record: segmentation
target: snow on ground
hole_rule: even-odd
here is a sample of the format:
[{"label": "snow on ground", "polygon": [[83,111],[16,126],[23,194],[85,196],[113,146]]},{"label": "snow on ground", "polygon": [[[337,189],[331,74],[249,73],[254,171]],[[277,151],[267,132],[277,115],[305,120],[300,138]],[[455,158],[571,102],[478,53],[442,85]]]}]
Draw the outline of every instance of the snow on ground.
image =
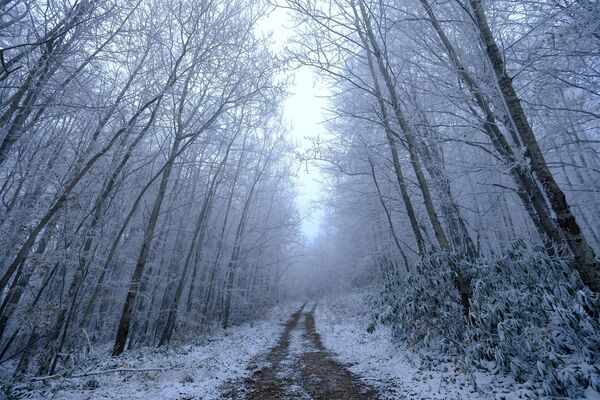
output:
[{"label": "snow on ground", "polygon": [[[263,320],[220,331],[194,345],[179,345],[166,348],[146,348],[130,351],[118,358],[110,358],[108,347],[71,373],[84,376],[67,379],[59,378],[40,381],[24,381],[13,386],[10,398],[35,400],[44,399],[83,400],[92,399],[170,400],[219,399],[223,384],[227,381],[239,381],[251,373],[246,367],[255,361],[258,355],[265,354],[274,346],[291,314],[299,308],[299,304],[290,304],[273,309]],[[481,372],[467,373],[458,361],[449,360],[432,364],[424,361],[426,354],[394,343],[389,328],[378,325],[373,333],[368,333],[367,328],[372,321],[367,309],[367,292],[350,294],[320,302],[316,310],[316,326],[325,347],[355,374],[379,391],[382,399],[441,400],[477,400],[500,399],[509,400],[537,398],[530,391],[520,388],[510,378]],[[308,341],[298,329],[290,334],[289,352],[292,358],[302,352]],[[597,392],[587,391],[587,399],[599,400]],[[301,390],[299,386],[296,395],[300,397]],[[303,324],[304,315],[298,323]]]},{"label": "snow on ground", "polygon": [[130,372],[111,372],[71,379],[50,379],[43,382],[31,382],[15,385],[13,392],[14,398],[35,400],[42,399],[80,400],[93,399],[138,399],[143,400],[158,399],[162,400],[177,399],[218,399],[220,386],[227,380],[242,377],[250,374],[245,368],[253,358],[273,347],[283,328],[282,324],[287,320],[292,312],[299,308],[299,304],[290,304],[274,308],[264,320],[233,327],[225,331],[217,332],[197,345],[180,345],[167,348],[146,348],[129,351],[119,358],[110,358],[108,350],[94,362],[89,362],[71,374],[75,375],[117,369],[128,369],[135,370]]},{"label": "snow on ground", "polygon": [[[373,333],[368,333],[367,328],[373,320],[366,310],[367,294],[363,292],[349,294],[320,302],[316,312],[316,325],[325,347],[337,356],[338,360],[349,367],[351,371],[379,390],[384,399],[446,400],[459,399],[481,400],[486,399],[523,399],[534,398],[530,391],[518,388],[511,378],[477,372],[470,374],[464,371],[460,362],[450,360],[444,363],[438,363],[433,370],[424,367],[423,354],[393,342],[391,332],[388,327],[378,325]],[[476,382],[478,390],[474,390],[473,381]]]}]

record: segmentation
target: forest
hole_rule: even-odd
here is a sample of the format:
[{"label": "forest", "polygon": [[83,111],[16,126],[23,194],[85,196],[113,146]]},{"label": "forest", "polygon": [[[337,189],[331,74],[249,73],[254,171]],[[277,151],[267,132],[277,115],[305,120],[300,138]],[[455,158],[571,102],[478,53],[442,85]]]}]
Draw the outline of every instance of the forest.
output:
[{"label": "forest", "polygon": [[[0,392],[8,398],[246,398],[413,399],[514,398],[600,398],[600,2],[585,0],[0,0]],[[436,394],[413,393],[402,392],[400,382],[375,383],[360,363],[414,353],[422,368],[458,384]],[[294,121],[310,117],[286,103],[297,89],[316,85],[326,88],[319,133],[293,130]],[[226,356],[228,347],[241,349],[210,386],[192,372],[180,379],[159,375],[183,359],[181,353],[198,355],[190,363],[202,369]],[[173,393],[111,392],[119,384],[112,371],[159,382],[163,388],[177,380]],[[303,170],[318,171],[319,199],[308,205],[301,199]],[[230,366],[251,363],[273,346],[266,365],[244,382]],[[303,378],[307,373],[331,381],[337,392],[321,392]],[[317,208],[318,233],[309,238],[302,226]],[[297,379],[302,393],[282,382],[281,374]],[[439,370],[452,364],[452,379]],[[459,392],[461,378],[472,392]],[[264,391],[276,381],[279,392]],[[396,360],[386,373],[401,369]],[[313,79],[296,79],[307,70]],[[381,350],[366,356],[368,345]],[[284,30],[284,45],[274,44]]]}]

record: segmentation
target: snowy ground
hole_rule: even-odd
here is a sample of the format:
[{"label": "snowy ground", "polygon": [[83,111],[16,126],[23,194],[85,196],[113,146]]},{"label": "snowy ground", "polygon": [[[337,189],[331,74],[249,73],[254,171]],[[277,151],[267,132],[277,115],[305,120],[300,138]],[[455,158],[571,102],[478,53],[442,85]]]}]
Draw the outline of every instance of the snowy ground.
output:
[{"label": "snowy ground", "polygon": [[[274,345],[283,329],[282,325],[293,311],[298,308],[298,304],[291,304],[286,306],[278,307],[271,311],[265,320],[228,329],[226,332],[219,332],[198,345],[177,346],[167,349],[148,348],[127,352],[120,358],[110,358],[108,353],[98,356],[98,361],[91,362],[73,372],[73,375],[103,372],[72,379],[50,379],[43,382],[31,382],[15,385],[8,398],[37,400],[58,399],[72,400],[101,399],[158,399],[163,400],[220,399],[219,388],[226,380],[240,377],[248,374],[246,367],[252,358],[270,349]],[[101,372],[104,371],[125,369],[132,371]],[[0,392],[0,399],[4,395]]]},{"label": "snowy ground", "polygon": [[276,346],[267,354],[260,357],[252,375],[244,380],[230,383],[230,390],[224,393],[223,399],[238,400],[287,400],[291,399],[304,400],[320,399],[325,400],[379,400],[376,391],[346,369],[345,366],[336,361],[323,345],[315,326],[314,303],[304,307],[293,314],[288,321],[285,329]]},{"label": "snowy ground", "polygon": [[[371,320],[365,310],[367,301],[364,293],[352,293],[319,302],[314,314],[316,326],[307,323],[313,304],[308,304],[301,315],[297,303],[275,308],[261,321],[236,327],[215,334],[197,345],[175,346],[168,349],[147,348],[126,352],[123,357],[111,358],[107,350],[71,372],[74,377],[21,382],[10,387],[5,394],[10,399],[63,399],[67,400],[106,399],[159,399],[196,400],[232,398],[243,398],[249,393],[267,393],[266,389],[273,391],[272,381],[284,381],[283,397],[253,397],[263,399],[288,399],[287,395],[309,399],[312,393],[323,393],[326,381],[337,391],[345,381],[348,390],[365,384],[380,393],[376,398],[400,400],[439,400],[470,399],[474,400],[503,399],[507,400],[541,398],[522,388],[509,378],[480,372],[469,374],[458,360],[424,362],[425,354],[393,343],[389,329],[380,325],[371,333],[366,332]],[[586,399],[600,400],[598,393],[588,391]],[[266,358],[268,367],[255,364]],[[299,314],[299,318],[292,322],[291,314]],[[354,374],[348,376],[345,366]],[[0,369],[0,378],[7,372]],[[305,376],[316,378],[307,380]]]},{"label": "snowy ground", "polygon": [[[348,366],[350,370],[378,390],[383,399],[445,400],[460,399],[480,400],[485,399],[522,399],[539,398],[530,391],[519,387],[508,377],[477,372],[470,374],[466,372],[459,361],[448,360],[444,363],[437,363],[433,369],[424,368],[423,354],[392,343],[390,329],[378,325],[373,333],[368,333],[367,328],[372,321],[365,311],[366,294],[354,293],[342,297],[321,302],[316,312],[316,324],[325,347],[337,355],[338,360]],[[473,380],[479,389],[474,390]]]}]

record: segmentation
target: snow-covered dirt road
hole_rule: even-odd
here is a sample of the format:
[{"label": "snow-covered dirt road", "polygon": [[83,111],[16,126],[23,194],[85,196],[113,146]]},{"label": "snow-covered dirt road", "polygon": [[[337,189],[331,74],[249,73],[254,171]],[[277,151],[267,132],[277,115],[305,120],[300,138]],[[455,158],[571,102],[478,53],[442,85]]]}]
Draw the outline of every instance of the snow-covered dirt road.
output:
[{"label": "snow-covered dirt road", "polygon": [[285,328],[276,345],[265,355],[257,359],[249,368],[253,371],[251,376],[242,380],[226,382],[225,398],[254,400],[263,399],[306,399],[341,400],[345,399],[368,400],[379,398],[375,390],[361,381],[334,358],[324,347],[315,326],[314,312],[316,305],[310,307],[304,306],[293,314],[286,324]]},{"label": "snow-covered dirt road", "polygon": [[458,360],[436,358],[393,340],[389,327],[378,325],[375,330],[367,329],[373,319],[363,306],[367,301],[364,293],[349,293],[335,298],[321,299],[317,307],[313,302],[301,308],[299,303],[281,305],[265,312],[264,319],[217,331],[193,344],[177,344],[164,348],[147,347],[129,351],[116,358],[110,356],[110,347],[91,355],[83,362],[74,366],[68,375],[9,381],[7,376],[4,392],[0,391],[0,399],[54,400],[97,400],[101,399],[154,400],[278,400],[287,399],[334,400],[339,399],[364,400],[507,400],[544,398],[522,387],[507,377],[491,372],[467,371]]}]

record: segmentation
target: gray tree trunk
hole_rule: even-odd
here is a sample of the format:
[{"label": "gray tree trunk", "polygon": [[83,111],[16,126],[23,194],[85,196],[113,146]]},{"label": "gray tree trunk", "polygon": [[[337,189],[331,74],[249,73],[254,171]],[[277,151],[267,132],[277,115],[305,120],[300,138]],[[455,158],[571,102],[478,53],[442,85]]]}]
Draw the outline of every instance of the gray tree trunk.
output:
[{"label": "gray tree trunk", "polygon": [[385,130],[386,138],[391,152],[393,164],[400,191],[407,213],[420,256],[422,257],[426,254],[425,242],[421,233],[412,202],[409,196],[401,166],[394,137],[393,130],[390,123],[390,119],[387,111],[387,107],[383,98],[377,75],[376,75],[368,43],[360,28],[358,15],[354,9],[356,18],[355,22],[357,31],[367,54],[367,59],[372,76],[375,94],[377,98],[382,120]]},{"label": "gray tree trunk", "polygon": [[[392,78],[389,72],[378,43],[373,32],[369,16],[364,5],[363,0],[358,0],[359,6],[363,20],[365,30],[371,46],[367,45],[364,39],[365,49],[369,58],[371,53],[377,62],[379,71],[385,82],[391,102],[393,110],[400,128],[402,129],[409,154],[411,163],[423,197],[426,210],[428,215],[437,241],[443,250],[450,250],[450,245],[441,224],[433,203],[428,183],[423,172],[413,131],[407,122],[400,107],[400,104]],[[373,80],[378,79],[375,71],[370,64]]]},{"label": "gray tree trunk", "polygon": [[173,164],[181,142],[181,137],[175,137],[174,141],[171,148],[168,161],[163,171],[159,187],[144,235],[142,245],[130,283],[126,298],[121,315],[117,330],[115,342],[112,353],[115,356],[119,355],[124,351],[128,336],[136,299],[141,282],[142,277],[151,248],[154,236],[154,233],[161,207],[166,191]]},{"label": "gray tree trunk", "polygon": [[514,151],[499,127],[497,118],[493,113],[492,108],[482,94],[482,91],[477,82],[465,68],[457,53],[447,37],[436,16],[427,0],[420,0],[428,15],[430,21],[445,49],[451,62],[456,69],[459,76],[466,84],[477,105],[483,113],[484,122],[483,126],[484,132],[490,139],[495,149],[501,156],[517,186],[517,193],[524,207],[528,213],[546,246],[548,253],[554,253],[554,244],[561,246],[564,242],[563,237],[552,219],[545,199],[539,187],[531,175],[519,161]]},{"label": "gray tree trunk", "polygon": [[523,109],[519,98],[508,75],[502,55],[497,45],[489,26],[480,0],[469,0],[473,15],[480,33],[485,53],[492,67],[497,86],[513,128],[518,134],[526,149],[525,155],[529,158],[532,170],[542,185],[553,210],[556,215],[556,222],[560,228],[574,256],[574,265],[584,283],[594,292],[600,292],[600,265],[593,250],[587,241],[572,211],[564,193],[555,180],[548,166]]}]

